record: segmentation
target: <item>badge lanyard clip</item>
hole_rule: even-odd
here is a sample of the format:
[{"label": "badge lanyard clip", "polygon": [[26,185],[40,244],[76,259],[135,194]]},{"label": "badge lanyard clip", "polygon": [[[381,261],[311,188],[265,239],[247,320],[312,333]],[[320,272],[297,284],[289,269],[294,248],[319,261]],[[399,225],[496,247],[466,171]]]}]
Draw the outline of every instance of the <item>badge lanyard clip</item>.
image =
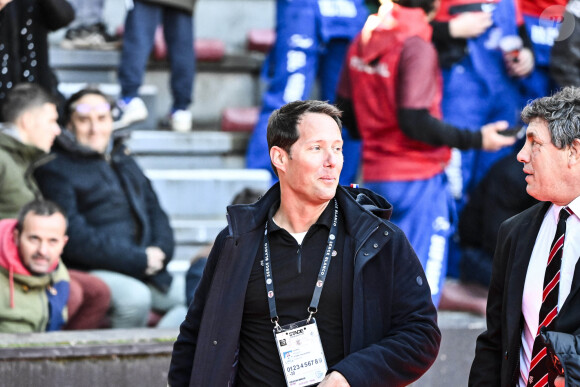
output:
[{"label": "badge lanyard clip", "polygon": [[[323,286],[326,278],[336,242],[338,215],[338,207],[337,200],[334,198],[334,216],[333,221],[328,238],[324,255],[310,305],[307,309],[309,315],[307,321],[309,322],[317,311]],[[263,263],[269,309],[271,321],[275,326],[276,332],[282,329],[279,324],[279,319],[276,308],[272,271],[271,262],[271,255],[268,237],[268,222],[266,222],[264,234],[264,256]]]}]

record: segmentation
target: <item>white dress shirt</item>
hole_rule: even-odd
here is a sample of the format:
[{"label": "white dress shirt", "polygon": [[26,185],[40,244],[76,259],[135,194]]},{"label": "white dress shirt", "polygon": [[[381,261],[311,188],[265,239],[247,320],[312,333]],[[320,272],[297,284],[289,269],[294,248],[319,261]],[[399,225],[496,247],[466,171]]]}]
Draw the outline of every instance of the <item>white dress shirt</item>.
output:
[{"label": "white dress shirt", "polygon": [[[551,245],[555,234],[560,211],[562,207],[553,204],[546,213],[537,237],[529,263],[524,286],[522,305],[522,311],[524,318],[524,327],[521,338],[522,342],[520,353],[520,370],[519,387],[526,387],[533,345],[538,330],[540,309],[543,295],[543,282]],[[576,264],[580,256],[580,208],[580,196],[567,205],[575,213],[567,221],[560,276],[558,303],[558,311],[560,310],[570,292]]]}]

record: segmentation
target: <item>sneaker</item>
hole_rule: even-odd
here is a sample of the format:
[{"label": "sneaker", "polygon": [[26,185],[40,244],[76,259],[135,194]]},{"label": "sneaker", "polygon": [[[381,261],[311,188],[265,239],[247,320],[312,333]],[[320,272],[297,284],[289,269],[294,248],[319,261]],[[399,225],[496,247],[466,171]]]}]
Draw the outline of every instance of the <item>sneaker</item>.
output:
[{"label": "sneaker", "polygon": [[177,110],[171,114],[170,121],[170,126],[173,131],[182,132],[188,132],[192,130],[192,113],[188,110]]},{"label": "sneaker", "polygon": [[148,116],[148,111],[146,106],[143,100],[138,97],[134,97],[128,102],[121,100],[117,103],[119,110],[119,114],[114,123],[113,126],[115,130],[118,129],[124,128],[134,123],[146,120]]},{"label": "sneaker", "polygon": [[103,23],[97,23],[92,25],[81,26],[67,30],[65,36],[61,42],[61,47],[67,49],[84,49],[107,50],[114,50],[119,48],[121,44],[121,41],[119,37],[108,34],[106,27]]}]

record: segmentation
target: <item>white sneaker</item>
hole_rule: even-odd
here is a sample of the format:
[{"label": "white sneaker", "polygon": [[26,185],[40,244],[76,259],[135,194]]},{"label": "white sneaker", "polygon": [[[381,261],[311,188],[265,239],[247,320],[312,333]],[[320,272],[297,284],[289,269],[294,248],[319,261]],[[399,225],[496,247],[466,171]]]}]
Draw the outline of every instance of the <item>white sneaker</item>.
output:
[{"label": "white sneaker", "polygon": [[171,115],[170,119],[171,129],[178,132],[188,132],[192,130],[192,113],[188,110],[177,110]]},{"label": "white sneaker", "polygon": [[114,129],[124,128],[134,123],[146,120],[148,116],[148,111],[146,106],[143,100],[138,97],[134,97],[127,103],[122,102],[122,100],[117,103],[121,111],[120,117],[114,122]]}]

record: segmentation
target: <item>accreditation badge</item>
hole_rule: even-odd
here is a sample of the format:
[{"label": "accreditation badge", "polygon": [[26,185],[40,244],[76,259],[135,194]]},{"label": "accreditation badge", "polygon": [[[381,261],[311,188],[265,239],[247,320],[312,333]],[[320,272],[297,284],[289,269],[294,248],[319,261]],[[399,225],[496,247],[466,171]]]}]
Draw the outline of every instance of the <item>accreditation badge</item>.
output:
[{"label": "accreditation badge", "polygon": [[274,329],[274,334],[286,381],[288,387],[298,387],[315,385],[321,382],[326,375],[327,367],[318,329],[314,317],[308,320],[304,320]]}]

